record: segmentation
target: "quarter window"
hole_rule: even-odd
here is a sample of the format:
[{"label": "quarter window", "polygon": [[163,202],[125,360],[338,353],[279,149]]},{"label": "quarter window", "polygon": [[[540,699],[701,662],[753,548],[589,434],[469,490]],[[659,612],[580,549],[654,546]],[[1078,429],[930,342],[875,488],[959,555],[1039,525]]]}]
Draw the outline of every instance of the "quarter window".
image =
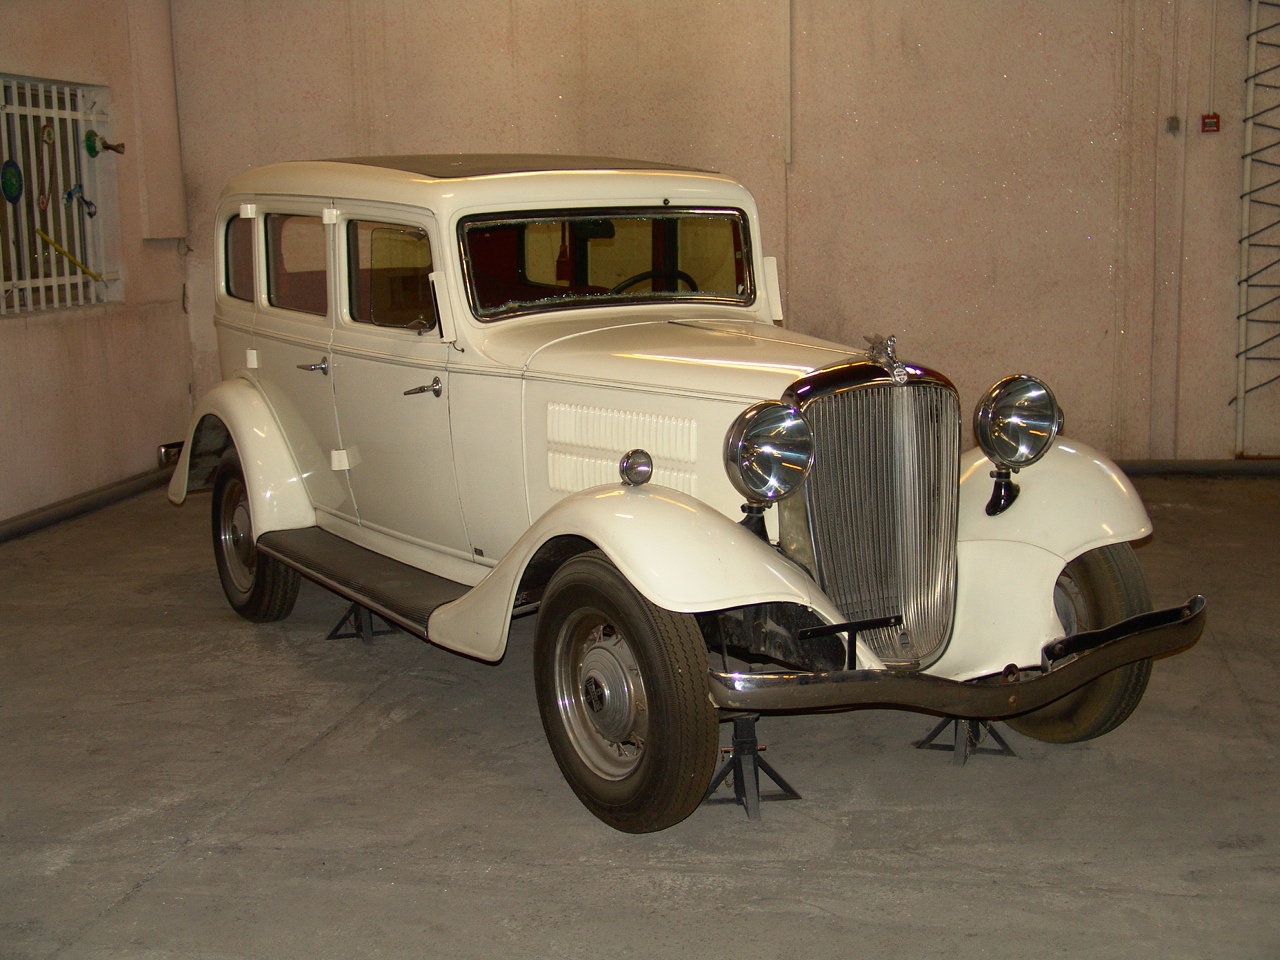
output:
[{"label": "quarter window", "polygon": [[224,255],[226,291],[230,297],[251,302],[254,298],[253,220],[237,216],[230,219],[226,224]]},{"label": "quarter window", "polygon": [[322,316],[328,314],[328,296],[326,272],[326,235],[324,225],[318,216],[267,214],[266,219],[268,274],[268,300],[274,306]]},{"label": "quarter window", "polygon": [[430,278],[433,266],[430,241],[425,231],[418,227],[382,222],[350,221],[347,228],[348,277],[350,290],[349,305],[352,319],[362,323],[427,331],[436,327],[437,319]]}]

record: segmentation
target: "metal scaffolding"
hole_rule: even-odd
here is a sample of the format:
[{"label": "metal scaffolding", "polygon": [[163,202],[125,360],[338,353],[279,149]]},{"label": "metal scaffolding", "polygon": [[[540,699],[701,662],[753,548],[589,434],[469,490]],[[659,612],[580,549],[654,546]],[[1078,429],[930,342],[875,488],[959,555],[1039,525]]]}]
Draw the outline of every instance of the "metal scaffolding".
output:
[{"label": "metal scaffolding", "polygon": [[1262,424],[1250,424],[1250,410],[1258,418],[1260,391],[1280,392],[1280,295],[1280,3],[1273,0],[1250,0],[1245,113],[1238,314],[1237,370],[1235,455],[1240,456],[1265,456],[1280,453],[1265,447],[1267,436],[1274,447],[1275,429],[1257,430]]}]

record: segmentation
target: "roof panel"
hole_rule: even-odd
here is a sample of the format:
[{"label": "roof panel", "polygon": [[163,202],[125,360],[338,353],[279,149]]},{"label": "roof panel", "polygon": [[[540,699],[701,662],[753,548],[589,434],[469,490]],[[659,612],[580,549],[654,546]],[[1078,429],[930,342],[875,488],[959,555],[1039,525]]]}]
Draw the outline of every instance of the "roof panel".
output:
[{"label": "roof panel", "polygon": [[334,158],[332,162],[352,163],[400,171],[438,179],[447,179],[533,172],[597,170],[649,170],[711,172],[692,167],[673,165],[644,160],[552,154],[435,154],[431,155],[397,155],[343,158]]}]

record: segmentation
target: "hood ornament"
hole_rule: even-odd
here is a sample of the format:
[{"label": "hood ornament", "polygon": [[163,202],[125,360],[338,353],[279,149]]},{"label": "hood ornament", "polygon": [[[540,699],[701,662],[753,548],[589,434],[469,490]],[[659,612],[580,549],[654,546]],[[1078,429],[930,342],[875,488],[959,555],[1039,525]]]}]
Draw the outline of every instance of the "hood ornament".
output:
[{"label": "hood ornament", "polygon": [[868,345],[867,355],[869,361],[882,367],[889,373],[896,384],[902,385],[908,381],[908,371],[904,364],[899,361],[896,356],[896,336],[892,335],[886,338],[879,335],[863,336]]}]

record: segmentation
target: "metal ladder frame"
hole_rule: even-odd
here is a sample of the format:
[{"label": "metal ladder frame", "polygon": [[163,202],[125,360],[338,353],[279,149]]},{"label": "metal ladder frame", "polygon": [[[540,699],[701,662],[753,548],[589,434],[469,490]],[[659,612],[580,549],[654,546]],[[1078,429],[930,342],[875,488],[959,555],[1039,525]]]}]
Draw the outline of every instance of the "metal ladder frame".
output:
[{"label": "metal ladder frame", "polygon": [[[1235,415],[1235,455],[1246,456],[1249,395],[1280,380],[1280,371],[1269,375],[1267,364],[1280,362],[1280,297],[1280,272],[1269,273],[1280,265],[1280,3],[1275,0],[1250,0],[1244,129],[1240,256],[1238,293]],[[1257,352],[1270,344],[1270,354]],[[1254,373],[1262,365],[1262,376]]]}]

